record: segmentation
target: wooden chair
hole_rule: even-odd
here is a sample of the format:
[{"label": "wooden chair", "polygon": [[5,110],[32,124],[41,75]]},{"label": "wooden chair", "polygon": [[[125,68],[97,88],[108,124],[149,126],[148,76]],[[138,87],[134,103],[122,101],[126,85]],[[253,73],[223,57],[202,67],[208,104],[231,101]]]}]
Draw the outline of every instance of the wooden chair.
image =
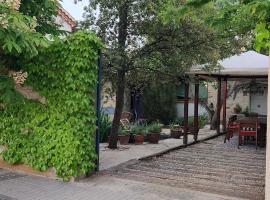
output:
[{"label": "wooden chair", "polygon": [[232,138],[235,131],[239,131],[240,125],[239,123],[235,122],[237,120],[237,116],[235,115],[234,115],[230,117],[228,122],[227,131],[224,139],[224,143],[226,143],[227,139],[228,141]]},{"label": "wooden chair", "polygon": [[129,112],[122,112],[121,116],[120,121],[121,126],[126,129],[130,129],[130,122],[133,116],[133,114]]},{"label": "wooden chair", "polygon": [[257,150],[258,142],[258,123],[257,119],[253,118],[250,118],[252,119],[241,121],[240,122],[239,138],[238,141],[238,149],[242,142],[242,137],[245,136],[251,136],[255,137],[256,147]]}]

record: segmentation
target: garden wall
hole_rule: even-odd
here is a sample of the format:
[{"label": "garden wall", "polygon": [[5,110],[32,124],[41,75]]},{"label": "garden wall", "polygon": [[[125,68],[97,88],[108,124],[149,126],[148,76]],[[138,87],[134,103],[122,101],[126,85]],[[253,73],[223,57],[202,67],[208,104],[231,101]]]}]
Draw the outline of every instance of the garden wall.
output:
[{"label": "garden wall", "polygon": [[0,99],[1,110],[0,115],[0,144],[6,148],[2,153],[3,159],[9,163],[14,164],[23,163],[37,170],[44,171],[53,168],[58,176],[67,180],[73,176],[77,177],[94,169],[96,157],[94,143],[94,134],[96,129],[95,100],[98,49],[102,46],[100,41],[93,33],[85,32],[76,32],[65,39],[55,41],[47,48],[40,50],[39,55],[33,58],[26,58],[22,63],[22,70],[28,72],[28,79],[23,87],[30,86],[36,92],[46,100],[41,103],[34,100],[27,100],[20,94],[16,92],[15,87],[17,87],[10,77],[1,77],[6,83],[6,87],[0,87],[1,98]]}]

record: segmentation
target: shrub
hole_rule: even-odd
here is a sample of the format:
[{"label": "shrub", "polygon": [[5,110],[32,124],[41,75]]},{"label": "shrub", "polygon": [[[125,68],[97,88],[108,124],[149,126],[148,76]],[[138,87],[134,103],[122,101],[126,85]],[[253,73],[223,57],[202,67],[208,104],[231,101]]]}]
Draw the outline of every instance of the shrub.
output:
[{"label": "shrub", "polygon": [[[206,125],[207,121],[207,115],[202,115],[200,116],[199,117],[199,128],[202,128]],[[184,126],[184,117],[180,117],[178,118],[173,122],[176,124],[180,124],[178,125]],[[194,123],[194,118],[193,116],[188,118],[188,123],[189,127],[192,127]]]},{"label": "shrub", "polygon": [[122,127],[120,127],[118,133],[119,136],[125,136],[130,135],[130,130],[128,129],[126,129]]},{"label": "shrub", "polygon": [[112,123],[108,114],[103,111],[105,110],[101,110],[100,117],[100,142],[106,142],[108,138],[112,124]]},{"label": "shrub", "polygon": [[148,132],[153,133],[160,133],[161,131],[162,125],[156,122],[151,124],[148,126]]},{"label": "shrub", "polygon": [[199,116],[199,127],[200,129],[205,127],[206,123],[207,123],[207,119],[208,119],[207,115],[203,115]]},{"label": "shrub", "polygon": [[148,119],[150,121],[154,121],[158,120],[165,124],[169,124],[172,120],[176,118],[177,111],[176,110],[176,86],[171,84],[165,84],[153,83],[148,87],[146,88],[143,94],[142,100],[143,108],[143,112],[144,118]]},{"label": "shrub", "polygon": [[146,135],[147,134],[147,130],[148,130],[146,125],[136,125],[132,127],[131,132],[132,135]]},{"label": "shrub", "polygon": [[174,122],[170,124],[170,129],[173,130],[177,130],[181,129],[181,127],[179,123],[175,122]]},{"label": "shrub", "polygon": [[244,114],[247,118],[249,115],[249,110],[248,106],[247,106],[244,111],[241,112],[241,114]]},{"label": "shrub", "polygon": [[240,104],[237,103],[234,109],[235,113],[241,113],[242,111],[242,106],[241,108]]}]

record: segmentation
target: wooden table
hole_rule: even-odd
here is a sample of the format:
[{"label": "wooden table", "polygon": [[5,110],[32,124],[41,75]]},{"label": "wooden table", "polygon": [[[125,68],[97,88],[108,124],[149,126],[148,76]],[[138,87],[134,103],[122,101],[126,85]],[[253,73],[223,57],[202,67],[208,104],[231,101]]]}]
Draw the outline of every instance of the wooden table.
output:
[{"label": "wooden table", "polygon": [[253,118],[245,117],[243,118],[237,119],[236,122],[238,122],[238,123],[253,119],[258,121],[259,126],[258,131],[258,143],[260,147],[262,147],[266,146],[267,124],[267,117],[259,117]]}]

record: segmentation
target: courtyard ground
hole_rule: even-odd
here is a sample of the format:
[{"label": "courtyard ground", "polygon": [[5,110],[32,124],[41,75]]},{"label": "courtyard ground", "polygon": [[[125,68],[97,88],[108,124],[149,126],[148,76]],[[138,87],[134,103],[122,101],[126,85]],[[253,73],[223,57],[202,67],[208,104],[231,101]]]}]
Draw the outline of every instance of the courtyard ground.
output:
[{"label": "courtyard ground", "polygon": [[8,170],[0,170],[0,199],[11,200],[83,200],[155,200],[209,200],[264,199],[265,149],[259,149],[256,151],[254,146],[245,146],[238,150],[235,145],[236,138],[229,143],[223,144],[223,136],[190,146],[184,149],[178,149],[160,156],[139,160],[133,160],[115,167],[105,170],[87,179],[81,180],[80,182],[68,183],[52,179],[7,171]]},{"label": "courtyard ground", "polygon": [[111,176],[130,180],[135,180],[148,183],[152,183],[175,187],[188,189],[229,196],[237,198],[245,198],[255,200],[264,200],[265,174],[265,148],[258,148],[257,151],[254,144],[241,146],[238,150],[237,145],[238,136],[233,137],[231,141],[224,144],[224,137],[221,136],[214,139],[202,142],[183,149],[176,150],[160,156],[142,160],[130,162],[109,170],[106,173]]},{"label": "courtyard ground", "polygon": [[[183,146],[183,137],[180,139],[175,139],[171,138],[159,141],[159,144],[150,144],[146,142],[142,145],[136,145],[132,144],[128,145],[117,145],[120,147],[116,150],[112,150],[107,148],[109,143],[104,143],[100,144],[100,170],[108,169],[114,167],[131,160],[137,160],[156,155],[161,154],[167,151],[172,149],[176,149],[179,147]],[[198,136],[198,140],[201,141],[212,137],[216,135],[216,130],[208,130],[211,128],[207,125],[205,128],[200,130]],[[193,135],[188,135],[188,143],[191,144],[195,141]],[[162,133],[165,135],[170,136],[170,129],[162,129]]]},{"label": "courtyard ground", "polygon": [[187,189],[163,185],[130,180],[104,175],[98,176],[90,179],[86,182],[72,183],[65,183],[61,181],[40,177],[11,173],[5,170],[0,170],[0,199],[3,200],[109,200],[183,200],[235,200],[241,198],[233,198],[228,196],[196,191]]}]

